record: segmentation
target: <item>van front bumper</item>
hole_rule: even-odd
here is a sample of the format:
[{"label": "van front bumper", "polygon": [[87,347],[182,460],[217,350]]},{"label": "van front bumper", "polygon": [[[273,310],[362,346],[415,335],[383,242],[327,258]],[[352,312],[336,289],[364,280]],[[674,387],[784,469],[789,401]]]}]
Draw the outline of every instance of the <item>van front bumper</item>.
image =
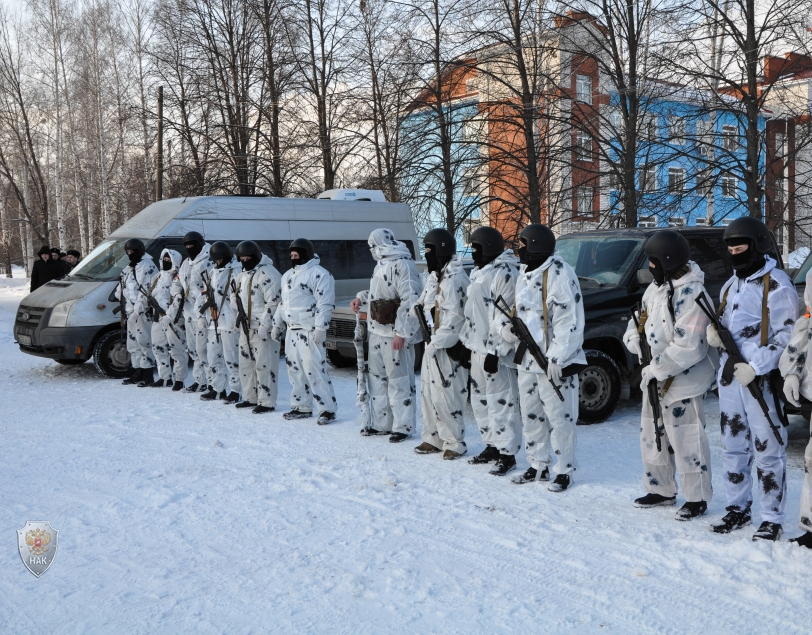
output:
[{"label": "van front bumper", "polygon": [[50,309],[25,311],[26,307],[20,307],[14,327],[14,337],[22,352],[33,355],[58,360],[86,360],[91,357],[93,340],[99,331],[99,326],[75,327],[52,327],[43,326],[48,320]]}]

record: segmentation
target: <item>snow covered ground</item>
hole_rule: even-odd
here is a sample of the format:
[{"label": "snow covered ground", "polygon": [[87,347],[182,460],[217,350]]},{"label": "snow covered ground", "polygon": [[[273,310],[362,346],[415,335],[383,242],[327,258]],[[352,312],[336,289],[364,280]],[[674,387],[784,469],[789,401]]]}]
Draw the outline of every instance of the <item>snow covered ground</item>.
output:
[{"label": "snow covered ground", "polygon": [[[333,371],[340,407],[338,423],[320,428],[312,421],[283,421],[289,388],[285,378],[279,412],[261,417],[164,389],[140,389],[100,378],[91,364],[70,368],[19,353],[11,335],[14,314],[28,281],[1,279],[0,291],[0,633],[474,633],[809,633],[812,629],[812,553],[787,544],[752,543],[754,527],[726,537],[709,533],[709,521],[724,514],[716,400],[707,404],[716,493],[707,518],[687,524],[673,520],[675,509],[637,510],[630,502],[641,493],[637,409],[628,404],[603,425],[579,428],[579,467],[572,490],[551,494],[541,483],[518,486],[487,474],[487,468],[412,453],[417,440],[393,446],[383,438],[360,438],[356,425],[354,371]],[[28,520],[48,520],[61,533],[53,566],[38,580],[25,569],[17,552],[16,531]],[[804,440],[799,438],[790,449],[787,535],[796,535]],[[482,445],[469,415],[468,448],[478,452]]]}]

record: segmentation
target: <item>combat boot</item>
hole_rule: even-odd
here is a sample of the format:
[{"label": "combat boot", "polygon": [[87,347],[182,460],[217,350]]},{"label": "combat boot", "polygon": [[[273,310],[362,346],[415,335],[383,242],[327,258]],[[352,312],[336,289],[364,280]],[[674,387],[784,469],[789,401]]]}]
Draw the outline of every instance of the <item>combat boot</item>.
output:
[{"label": "combat boot", "polygon": [[505,476],[516,468],[516,461],[515,456],[503,454],[500,453],[499,457],[494,468],[488,474],[500,476]]},{"label": "combat boot", "polygon": [[468,463],[473,465],[486,464],[499,460],[500,456],[499,450],[493,446],[487,445],[481,453],[468,460]]}]

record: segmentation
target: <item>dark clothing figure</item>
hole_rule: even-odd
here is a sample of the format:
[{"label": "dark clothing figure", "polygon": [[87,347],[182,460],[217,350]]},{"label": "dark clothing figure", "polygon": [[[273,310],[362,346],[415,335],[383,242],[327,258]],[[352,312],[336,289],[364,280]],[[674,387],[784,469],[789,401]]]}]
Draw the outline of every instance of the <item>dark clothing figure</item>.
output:
[{"label": "dark clothing figure", "polygon": [[[30,290],[31,292],[51,281],[61,276],[58,261],[51,260],[50,255],[50,247],[44,246],[38,251],[38,258],[35,262],[32,268]],[[48,257],[43,259],[43,255]]]}]

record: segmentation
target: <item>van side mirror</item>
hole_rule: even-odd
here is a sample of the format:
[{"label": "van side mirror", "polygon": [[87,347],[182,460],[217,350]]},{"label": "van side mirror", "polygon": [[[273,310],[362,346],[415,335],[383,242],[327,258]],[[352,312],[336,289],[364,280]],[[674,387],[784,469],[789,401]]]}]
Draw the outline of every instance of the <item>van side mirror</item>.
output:
[{"label": "van side mirror", "polygon": [[636,276],[636,281],[642,286],[646,286],[650,284],[654,279],[652,274],[649,268],[645,268],[637,271]]}]

